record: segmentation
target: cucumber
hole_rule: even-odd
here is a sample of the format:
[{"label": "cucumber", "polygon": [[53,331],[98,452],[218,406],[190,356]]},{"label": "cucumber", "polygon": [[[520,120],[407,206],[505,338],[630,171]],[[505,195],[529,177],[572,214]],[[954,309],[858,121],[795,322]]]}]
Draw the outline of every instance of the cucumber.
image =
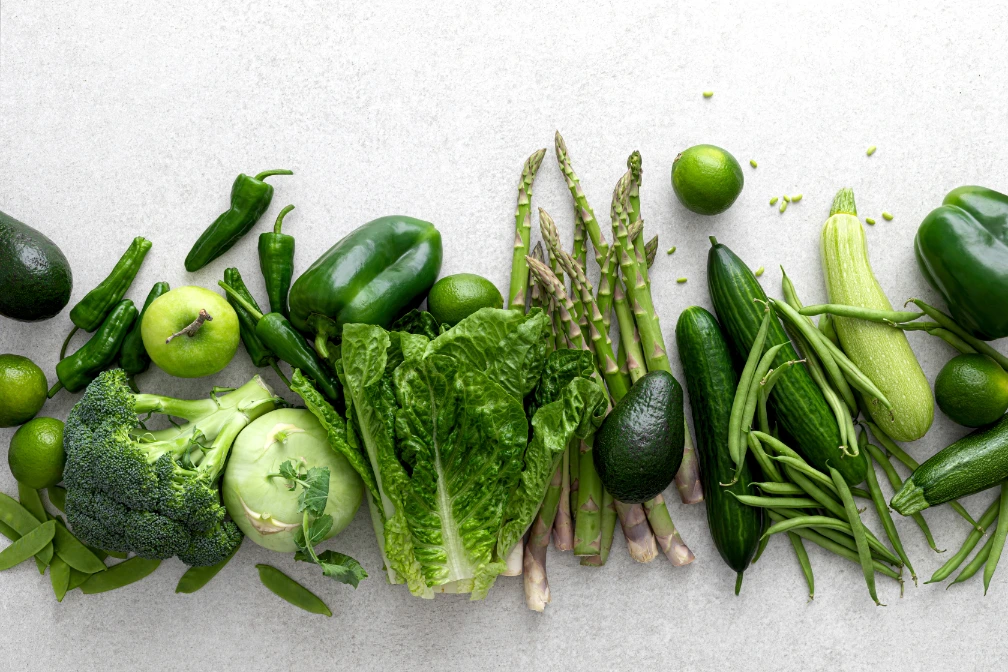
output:
[{"label": "cucumber", "polygon": [[[872,418],[888,436],[898,441],[914,441],[924,436],[931,426],[934,415],[934,402],[930,385],[903,331],[880,323],[850,318],[833,317],[832,321],[845,354],[878,388],[892,404],[892,412],[877,404],[868,405]],[[824,277],[830,303],[892,311],[892,305],[874,276],[869,259],[864,229],[856,214],[853,193],[850,189],[843,189],[837,194],[831,213],[821,230],[821,258]]]},{"label": "cucumber", "polygon": [[741,504],[733,495],[753,494],[749,487],[753,479],[749,464],[744,465],[737,482],[726,488],[719,484],[733,481],[736,469],[727,447],[729,420],[737,383],[737,378],[727,343],[714,316],[702,307],[693,306],[682,311],[676,327],[676,341],[691,403],[708,525],[714,543],[725,563],[737,573],[736,595],[740,589],[743,573],[750,563],[757,549],[762,529],[762,509]]},{"label": "cucumber", "polygon": [[929,507],[934,506],[976,493],[999,484],[1008,477],[1008,415],[1004,415],[995,425],[975,431],[938,452],[918,467],[891,501],[892,508],[904,516],[911,515]]},{"label": "cucumber", "polygon": [[[770,401],[783,431],[795,439],[794,448],[819,470],[828,473],[828,465],[836,468],[850,485],[857,485],[865,479],[865,463],[859,459],[845,458],[840,448],[841,439],[836,420],[821,392],[804,366],[790,366],[781,376],[771,392]],[[763,317],[764,307],[754,300],[766,301],[766,294],[748,266],[727,247],[711,237],[712,246],[708,258],[708,288],[716,313],[736,356],[744,361],[753,345]],[[778,320],[773,319],[767,334],[765,348],[784,343],[774,363],[774,367],[799,358]]]}]

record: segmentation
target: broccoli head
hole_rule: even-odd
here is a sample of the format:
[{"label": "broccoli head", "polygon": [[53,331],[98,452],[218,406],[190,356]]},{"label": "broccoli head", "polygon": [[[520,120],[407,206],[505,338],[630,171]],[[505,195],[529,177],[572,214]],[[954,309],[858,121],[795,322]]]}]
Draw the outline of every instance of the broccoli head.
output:
[{"label": "broccoli head", "polygon": [[[67,490],[66,514],[68,522],[82,542],[111,551],[132,552],[149,559],[177,556],[190,565],[211,565],[223,559],[241,543],[241,531],[226,517],[217,486],[231,447],[240,432],[254,419],[272,410],[278,399],[259,376],[237,389],[198,400],[181,400],[158,395],[133,393],[121,368],[102,373],[90,384],[67,418],[64,433],[64,446],[67,457],[63,480]],[[143,423],[154,414],[167,415],[171,427],[151,432]],[[186,421],[178,425],[172,418]]]}]

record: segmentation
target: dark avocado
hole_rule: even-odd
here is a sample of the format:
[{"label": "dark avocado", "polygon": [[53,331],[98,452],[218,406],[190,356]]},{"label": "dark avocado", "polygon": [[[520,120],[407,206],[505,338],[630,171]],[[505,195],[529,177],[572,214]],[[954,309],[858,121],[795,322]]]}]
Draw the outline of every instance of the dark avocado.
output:
[{"label": "dark avocado", "polygon": [[639,503],[647,501],[659,494],[671,483],[682,461],[684,440],[683,391],[678,381],[669,373],[655,370],[637,381],[626,396],[617,403],[596,433],[592,452],[595,466],[605,488],[616,500],[628,503]]},{"label": "dark avocado", "polygon": [[0,211],[0,315],[22,321],[35,321],[48,319],[58,314],[67,305],[72,289],[72,273],[68,261],[56,244],[42,233]]}]

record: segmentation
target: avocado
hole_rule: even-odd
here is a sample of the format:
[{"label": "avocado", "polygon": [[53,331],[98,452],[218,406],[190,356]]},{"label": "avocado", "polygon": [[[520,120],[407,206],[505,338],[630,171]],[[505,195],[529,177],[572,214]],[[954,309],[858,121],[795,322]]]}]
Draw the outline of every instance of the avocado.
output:
[{"label": "avocado", "polygon": [[630,390],[614,407],[596,433],[592,452],[594,464],[604,486],[616,500],[627,503],[641,503],[656,497],[671,483],[682,461],[684,444],[683,390],[680,384],[671,374],[664,371],[654,371],[639,379]]},{"label": "avocado", "polygon": [[42,233],[0,211],[0,315],[22,321],[35,321],[48,319],[58,314],[68,303],[72,289],[72,272],[67,259],[55,243]]}]

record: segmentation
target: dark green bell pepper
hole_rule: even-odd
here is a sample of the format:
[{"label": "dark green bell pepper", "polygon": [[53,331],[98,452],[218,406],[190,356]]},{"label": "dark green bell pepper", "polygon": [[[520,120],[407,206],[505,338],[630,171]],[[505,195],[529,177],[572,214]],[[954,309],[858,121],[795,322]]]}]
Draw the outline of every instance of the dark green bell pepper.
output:
[{"label": "dark green bell pepper", "polygon": [[289,297],[290,320],[299,331],[317,336],[321,334],[332,336],[333,326],[341,330],[343,323],[363,323],[388,327],[398,317],[421,303],[438,276],[442,260],[441,235],[433,225],[425,221],[403,216],[389,216],[374,220],[353,231],[321,256],[292,285]]},{"label": "dark green bell pepper", "polygon": [[989,340],[1008,336],[1008,195],[978,186],[963,186],[949,192],[942,205],[927,215],[918,229],[915,240],[915,253],[922,273],[930,285],[942,295],[951,314],[958,324],[980,339]]}]

